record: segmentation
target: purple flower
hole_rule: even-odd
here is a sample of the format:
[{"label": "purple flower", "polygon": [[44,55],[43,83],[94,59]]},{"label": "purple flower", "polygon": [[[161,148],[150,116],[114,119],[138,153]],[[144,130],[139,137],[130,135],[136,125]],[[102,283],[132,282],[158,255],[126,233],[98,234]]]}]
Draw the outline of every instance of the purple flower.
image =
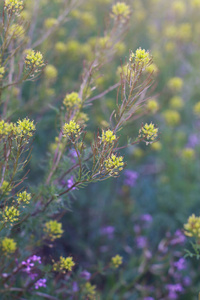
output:
[{"label": "purple flower", "polygon": [[186,268],[186,262],[184,258],[180,258],[177,262],[174,263],[174,265],[178,270],[182,270]]},{"label": "purple flower", "polygon": [[76,150],[75,149],[71,149],[69,153],[69,155],[71,158],[73,163],[77,162],[76,161],[76,159],[75,159],[77,156]]},{"label": "purple flower", "polygon": [[154,300],[154,298],[150,297],[146,297],[142,300]]},{"label": "purple flower", "polygon": [[185,242],[186,238],[182,232],[180,231],[182,230],[177,230],[175,233],[173,238],[171,239],[170,244],[174,246],[175,245],[179,244],[183,244]]},{"label": "purple flower", "polygon": [[166,285],[166,289],[167,288],[169,292],[183,292],[184,289],[183,288],[181,284],[177,283],[178,284],[170,284]]},{"label": "purple flower", "polygon": [[77,282],[74,281],[72,284],[73,293],[74,291],[75,293],[78,292],[79,289],[78,286]]},{"label": "purple flower", "polygon": [[102,228],[101,229],[100,231],[102,235],[107,235],[108,237],[108,238],[112,239],[113,237],[113,236],[115,229],[113,226],[106,226]]},{"label": "purple flower", "polygon": [[138,178],[138,172],[137,172],[130,170],[126,170],[124,173],[125,177],[124,182],[124,184],[131,187],[135,186],[136,182]]},{"label": "purple flower", "polygon": [[153,219],[151,215],[149,214],[145,214],[141,215],[140,219],[145,222],[152,222]]},{"label": "purple flower", "polygon": [[39,279],[35,284],[35,289],[39,289],[41,287],[46,287],[46,279]]},{"label": "purple flower", "polygon": [[90,274],[89,272],[85,270],[81,272],[80,275],[81,277],[87,280],[90,280],[91,276],[91,272]]},{"label": "purple flower", "polygon": [[197,135],[195,134],[191,134],[188,139],[187,147],[195,148],[194,147],[199,144],[199,139]]},{"label": "purple flower", "polygon": [[140,237],[136,237],[136,243],[138,248],[143,248],[147,246],[147,238],[144,236],[138,236]]},{"label": "purple flower", "polygon": [[26,260],[28,261],[22,261],[22,265],[24,265],[26,267],[23,271],[27,272],[28,274],[34,266],[34,263],[29,259]]},{"label": "purple flower", "polygon": [[183,282],[184,286],[190,286],[191,285],[191,281],[190,277],[187,276],[183,278]]},{"label": "purple flower", "polygon": [[[74,184],[74,180],[72,175],[69,180],[68,178],[67,184],[68,186],[68,188],[71,188]],[[70,190],[74,190],[77,188],[74,187]]]},{"label": "purple flower", "polygon": [[32,280],[33,280],[39,275],[35,273],[31,273],[29,274],[28,274],[31,279]]},{"label": "purple flower", "polygon": [[37,261],[40,265],[41,263],[41,257],[39,256],[33,255],[33,256],[29,258],[31,260],[35,262]]}]

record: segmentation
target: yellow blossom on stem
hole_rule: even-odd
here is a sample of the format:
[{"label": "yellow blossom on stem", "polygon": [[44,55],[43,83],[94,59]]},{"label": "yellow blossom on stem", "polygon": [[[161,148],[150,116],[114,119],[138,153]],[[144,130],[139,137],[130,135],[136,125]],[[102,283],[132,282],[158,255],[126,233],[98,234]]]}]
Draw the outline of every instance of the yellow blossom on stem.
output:
[{"label": "yellow blossom on stem", "polygon": [[101,140],[103,143],[107,143],[112,144],[114,140],[115,141],[116,139],[116,135],[112,132],[114,131],[108,130],[106,131],[102,130],[102,135]]},{"label": "yellow blossom on stem", "polygon": [[124,2],[117,2],[116,4],[112,6],[112,12],[111,16],[116,19],[118,19],[122,22],[124,22],[129,18],[131,11],[130,12],[130,7]]},{"label": "yellow blossom on stem", "polygon": [[17,200],[18,204],[25,203],[25,204],[29,204],[31,199],[31,194],[26,192],[27,191],[24,191],[17,194]]},{"label": "yellow blossom on stem", "polygon": [[0,67],[0,81],[2,79],[5,73],[5,68],[4,67]]},{"label": "yellow blossom on stem", "polygon": [[122,263],[123,262],[123,258],[119,255],[117,255],[113,257],[112,256],[111,263],[114,268],[118,268]]},{"label": "yellow blossom on stem", "polygon": [[2,241],[1,244],[2,249],[4,254],[7,255],[11,254],[15,252],[17,247],[16,244],[16,243],[13,239],[5,237]]},{"label": "yellow blossom on stem", "polygon": [[143,68],[145,68],[150,62],[150,58],[151,60],[149,53],[149,52],[144,49],[138,48],[135,53],[131,52],[129,59],[130,62],[133,63],[134,63],[139,66]]},{"label": "yellow blossom on stem", "polygon": [[65,123],[63,127],[63,136],[65,137],[69,137],[73,135],[76,137],[78,137],[80,134],[81,129],[79,125],[73,120],[72,119],[69,123]]},{"label": "yellow blossom on stem", "polygon": [[107,173],[108,171],[110,176],[118,175],[119,171],[122,171],[123,169],[124,164],[123,159],[123,157],[121,156],[117,157],[116,155],[112,154],[111,157],[110,157],[104,161],[105,166]]},{"label": "yellow blossom on stem", "polygon": [[78,93],[74,92],[71,93],[66,95],[64,99],[63,103],[66,107],[73,108],[71,107],[75,108],[79,108],[81,105],[81,100]]},{"label": "yellow blossom on stem", "polygon": [[65,258],[61,256],[59,261],[53,265],[53,270],[58,272],[60,271],[64,273],[65,273],[67,269],[67,271],[72,271],[72,269],[75,265],[75,264],[72,257],[69,257]]},{"label": "yellow blossom on stem", "polygon": [[34,50],[27,50],[27,54],[25,58],[26,67],[32,69],[32,68],[36,68],[36,69],[40,68],[45,65],[44,64],[43,56],[40,51],[35,52]]},{"label": "yellow blossom on stem", "polygon": [[146,124],[142,126],[142,127],[139,131],[139,137],[145,138],[149,141],[147,142],[153,141],[157,138],[158,134],[158,127],[157,129],[153,123],[147,124],[146,122]]},{"label": "yellow blossom on stem", "polygon": [[15,13],[18,13],[22,11],[23,7],[23,1],[19,0],[5,0],[5,7],[6,9]]},{"label": "yellow blossom on stem", "polygon": [[10,207],[6,206],[2,215],[3,219],[4,222],[8,222],[13,223],[17,221],[18,221],[19,217],[18,219],[20,213],[18,209],[13,206]]},{"label": "yellow blossom on stem", "polygon": [[22,119],[24,120],[18,120],[17,123],[16,132],[17,130],[17,135],[21,137],[27,135],[25,136],[32,137],[33,135],[33,131],[35,131],[35,126],[33,122],[26,118]]},{"label": "yellow blossom on stem", "polygon": [[184,232],[186,236],[200,238],[200,217],[196,217],[193,213],[188,219],[187,223],[183,225],[185,230]]},{"label": "yellow blossom on stem", "polygon": [[54,240],[61,237],[64,231],[62,229],[62,223],[60,223],[55,220],[51,220],[47,222],[46,222],[44,226],[44,230],[47,235],[50,239],[51,241],[55,241]]},{"label": "yellow blossom on stem", "polygon": [[5,180],[4,180],[0,188],[1,195],[2,194],[6,194],[7,196],[12,189],[11,185],[10,184],[10,183]]},{"label": "yellow blossom on stem", "polygon": [[87,297],[87,299],[94,300],[95,300],[96,290],[96,286],[91,284],[90,282],[86,282],[86,284],[84,286],[84,292]]}]

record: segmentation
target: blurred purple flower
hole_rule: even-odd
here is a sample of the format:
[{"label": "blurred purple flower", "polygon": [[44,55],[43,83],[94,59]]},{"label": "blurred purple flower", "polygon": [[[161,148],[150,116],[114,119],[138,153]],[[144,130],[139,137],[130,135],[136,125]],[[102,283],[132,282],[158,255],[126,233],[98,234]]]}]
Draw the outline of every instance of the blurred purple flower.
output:
[{"label": "blurred purple flower", "polygon": [[76,150],[75,149],[71,149],[69,153],[69,157],[71,157],[73,163],[77,162],[76,161],[76,159],[75,159],[77,156]]},{"label": "blurred purple flower", "polygon": [[22,270],[28,273],[29,273],[34,266],[34,263],[29,259],[26,260],[28,261],[22,261],[22,265],[26,267],[26,268]]},{"label": "blurred purple flower", "polygon": [[188,139],[187,147],[189,147],[193,148],[199,144],[199,139],[197,135],[198,134],[191,134]]},{"label": "blurred purple flower", "polygon": [[134,225],[133,229],[136,234],[139,234],[141,231],[141,227],[138,225]]},{"label": "blurred purple flower", "polygon": [[79,291],[78,285],[77,282],[74,281],[72,285],[73,292],[75,292],[75,293]]},{"label": "blurred purple flower", "polygon": [[136,243],[138,248],[143,248],[147,246],[147,238],[144,236],[138,236],[140,237],[136,237]]},{"label": "blurred purple flower", "polygon": [[166,289],[167,288],[169,292],[183,292],[184,290],[181,284],[179,283],[175,284],[170,284],[166,285]]},{"label": "blurred purple flower", "polygon": [[40,264],[41,264],[41,257],[39,256],[34,255],[29,258],[29,259],[33,261],[33,262],[37,262],[36,261]]},{"label": "blurred purple flower", "polygon": [[137,172],[130,170],[125,170],[124,175],[125,175],[124,184],[125,185],[132,187],[135,186],[136,182],[138,178],[138,172]]},{"label": "blurred purple flower", "polygon": [[183,278],[183,284],[186,286],[190,286],[191,285],[191,281],[190,277],[187,276]]},{"label": "blurred purple flower", "polygon": [[37,289],[41,287],[46,287],[46,279],[39,279],[35,284],[35,289]]},{"label": "blurred purple flower", "polygon": [[184,258],[180,258],[177,262],[174,263],[174,265],[178,270],[182,270],[186,268],[186,262]]},{"label": "blurred purple flower", "polygon": [[141,215],[140,219],[145,222],[152,222],[153,219],[151,215],[149,214],[145,214]]},{"label": "blurred purple flower", "polygon": [[[71,188],[74,184],[74,180],[72,175],[70,178],[70,179],[67,180],[68,189],[69,188]],[[74,187],[70,190],[74,190],[77,188]]]},{"label": "blurred purple flower", "polygon": [[146,297],[142,300],[154,300],[154,298],[150,297]]},{"label": "blurred purple flower", "polygon": [[183,244],[185,242],[186,238],[182,232],[180,231],[182,230],[177,230],[175,233],[173,238],[171,239],[170,244],[174,246],[175,245],[179,244]]},{"label": "blurred purple flower", "polygon": [[87,280],[90,280],[91,276],[91,272],[90,274],[87,270],[85,270],[81,272],[80,275],[81,277]]},{"label": "blurred purple flower", "polygon": [[100,231],[102,235],[107,235],[108,237],[108,238],[112,239],[113,237],[113,236],[115,229],[113,226],[106,226],[102,228],[101,229]]},{"label": "blurred purple flower", "polygon": [[31,279],[32,280],[33,280],[39,275],[36,273],[28,273],[28,274]]}]

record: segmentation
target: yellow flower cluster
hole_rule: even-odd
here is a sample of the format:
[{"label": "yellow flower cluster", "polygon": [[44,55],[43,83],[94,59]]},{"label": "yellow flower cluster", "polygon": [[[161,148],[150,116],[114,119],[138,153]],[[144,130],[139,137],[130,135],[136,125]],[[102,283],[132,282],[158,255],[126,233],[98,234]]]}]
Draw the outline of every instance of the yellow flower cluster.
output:
[{"label": "yellow flower cluster", "polygon": [[144,49],[138,48],[135,53],[131,52],[129,59],[130,62],[133,63],[135,62],[135,64],[143,68],[147,66],[148,65],[150,61],[150,57],[149,52]]},{"label": "yellow flower cluster", "polygon": [[116,155],[112,154],[109,158],[105,160],[104,164],[105,164],[106,171],[112,176],[114,175],[118,175],[119,171],[122,171],[123,169],[124,164],[123,159],[123,157],[121,156],[117,157]]},{"label": "yellow flower cluster", "polygon": [[151,99],[147,101],[147,105],[146,105],[149,112],[154,113],[152,114],[156,113],[159,108],[159,106],[156,100],[155,99]]},{"label": "yellow flower cluster", "polygon": [[12,24],[10,28],[9,29],[9,34],[12,38],[17,39],[17,38],[19,39],[23,39],[25,32],[24,28],[22,28],[24,27],[18,24]]},{"label": "yellow flower cluster", "polygon": [[51,241],[55,241],[54,240],[61,237],[64,231],[62,229],[62,223],[60,223],[55,220],[50,220],[50,221],[45,223],[44,228],[44,230],[49,238],[50,238]]},{"label": "yellow flower cluster", "polygon": [[45,28],[48,29],[58,24],[58,23],[57,19],[53,18],[47,18],[44,23]]},{"label": "yellow flower cluster", "polygon": [[5,8],[13,12],[18,13],[23,9],[23,1],[19,0],[5,0]]},{"label": "yellow flower cluster", "polygon": [[157,129],[153,123],[148,124],[146,123],[139,131],[139,137],[143,137],[147,139],[148,140],[153,141],[157,138],[158,134],[158,127]]},{"label": "yellow flower cluster", "polygon": [[25,204],[29,204],[31,199],[31,194],[26,192],[27,191],[24,191],[17,194],[17,200],[18,204],[25,203]]},{"label": "yellow flower cluster", "polygon": [[3,194],[9,195],[7,194],[12,190],[12,186],[11,188],[10,183],[4,180],[0,188],[0,192]]},{"label": "yellow flower cluster", "polygon": [[17,135],[21,137],[24,136],[32,137],[33,135],[33,131],[35,131],[35,126],[33,122],[26,118],[22,119],[24,120],[18,120],[17,123],[16,132],[17,130]]},{"label": "yellow flower cluster", "polygon": [[179,77],[175,77],[171,78],[168,82],[168,87],[173,91],[177,92],[181,90],[183,86],[183,80]]},{"label": "yellow flower cluster", "polygon": [[5,237],[2,241],[1,244],[2,249],[4,254],[7,255],[11,254],[15,252],[17,247],[16,248],[16,243],[13,239]]},{"label": "yellow flower cluster", "polygon": [[174,109],[180,109],[184,106],[184,102],[182,98],[178,96],[175,96],[171,98],[170,101],[170,106]]},{"label": "yellow flower cluster", "polygon": [[116,135],[112,132],[114,131],[108,130],[106,131],[102,130],[102,135],[101,140],[103,143],[107,143],[112,144],[114,140],[115,141],[116,139]]},{"label": "yellow flower cluster", "polygon": [[200,116],[200,101],[198,102],[194,105],[193,110],[194,114],[197,114],[195,115]]},{"label": "yellow flower cluster", "polygon": [[189,160],[190,161],[194,159],[195,157],[195,153],[194,149],[188,147],[182,150],[182,158],[187,161]]},{"label": "yellow flower cluster", "polygon": [[66,107],[73,108],[71,107],[75,108],[79,108],[81,105],[81,99],[79,97],[78,93],[74,92],[71,93],[66,95],[64,99],[63,103]]},{"label": "yellow flower cluster", "polygon": [[56,68],[52,65],[50,65],[50,64],[46,66],[44,72],[46,78],[50,80],[55,80],[58,74],[58,72]]},{"label": "yellow flower cluster", "polygon": [[178,123],[179,125],[179,123],[181,119],[180,115],[177,111],[173,110],[166,110],[165,112],[164,110],[163,116],[167,124],[171,126],[176,126]]},{"label": "yellow flower cluster", "polygon": [[19,217],[18,219],[20,213],[18,209],[13,206],[10,207],[6,206],[2,215],[3,219],[4,222],[8,222],[13,223],[17,221],[18,221]]},{"label": "yellow flower cluster", "polygon": [[73,268],[75,264],[72,257],[69,257],[65,258],[61,256],[59,261],[56,263],[54,263],[53,268],[54,271],[62,271],[64,274],[66,270],[68,271],[72,271],[72,266]]},{"label": "yellow flower cluster", "polygon": [[5,73],[5,68],[4,67],[0,67],[0,81],[2,79]]},{"label": "yellow flower cluster", "polygon": [[79,137],[78,136],[80,133],[81,129],[79,125],[73,120],[72,119],[69,123],[65,123],[63,127],[63,136],[66,137],[71,137],[69,136],[74,135],[75,137]]},{"label": "yellow flower cluster", "polygon": [[123,262],[123,258],[119,255],[115,255],[117,256],[112,257],[111,261],[112,265],[114,268],[118,268],[122,263]]},{"label": "yellow flower cluster", "polygon": [[36,68],[36,69],[40,68],[45,65],[44,64],[43,56],[40,51],[35,52],[34,50],[27,50],[27,54],[25,58],[25,62],[27,67],[31,69]]},{"label": "yellow flower cluster", "polygon": [[112,12],[111,16],[116,19],[121,20],[119,21],[124,22],[129,18],[130,14],[131,13],[130,8],[126,3],[122,2],[117,2],[116,4],[112,6]]},{"label": "yellow flower cluster", "polygon": [[160,151],[162,148],[162,144],[158,141],[155,142],[151,144],[151,149],[155,151]]},{"label": "yellow flower cluster", "polygon": [[200,217],[196,217],[193,213],[188,219],[188,220],[187,224],[184,224],[184,226],[185,232],[184,230],[185,235],[191,237],[195,237],[200,238]]},{"label": "yellow flower cluster", "polygon": [[33,135],[33,131],[35,131],[35,126],[33,122],[26,118],[22,119],[24,120],[18,120],[17,123],[12,123],[6,122],[3,120],[0,121],[0,137],[6,137],[12,135],[19,137],[25,136],[32,137]]},{"label": "yellow flower cluster", "polygon": [[86,282],[86,284],[84,286],[84,293],[86,294],[87,298],[88,299],[93,300],[97,299],[95,298],[96,292],[96,286],[91,284],[90,282]]}]

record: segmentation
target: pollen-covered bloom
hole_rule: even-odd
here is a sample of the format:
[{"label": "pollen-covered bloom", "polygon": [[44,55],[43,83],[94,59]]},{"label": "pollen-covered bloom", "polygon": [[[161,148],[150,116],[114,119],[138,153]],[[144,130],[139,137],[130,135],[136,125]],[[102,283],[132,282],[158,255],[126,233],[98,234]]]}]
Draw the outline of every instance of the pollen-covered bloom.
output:
[{"label": "pollen-covered bloom", "polygon": [[55,220],[51,220],[47,222],[46,222],[44,226],[44,230],[47,235],[50,239],[51,241],[55,241],[54,240],[61,237],[64,231],[63,231],[62,227],[62,223],[60,223]]},{"label": "pollen-covered bloom", "polygon": [[13,223],[17,221],[18,221],[20,212],[19,211],[18,209],[13,206],[7,207],[9,206],[6,206],[3,213],[2,212],[3,222],[8,222]]},{"label": "pollen-covered bloom", "polygon": [[113,132],[112,130],[108,130],[106,131],[102,130],[102,135],[101,140],[103,143],[107,143],[112,144],[114,140],[115,141],[116,140],[116,136]]},{"label": "pollen-covered bloom", "polygon": [[69,257],[65,258],[61,256],[59,261],[56,263],[54,263],[53,268],[54,271],[58,271],[58,272],[60,271],[64,273],[65,273],[67,269],[67,271],[72,271],[72,269],[75,265],[75,264],[72,257]]},{"label": "pollen-covered bloom", "polygon": [[111,263],[114,268],[118,268],[122,263],[123,262],[123,258],[119,255],[117,255],[113,257],[112,256]]},{"label": "pollen-covered bloom", "polygon": [[78,137],[80,135],[81,129],[79,125],[73,120],[72,119],[69,123],[65,123],[62,130],[63,132],[63,136],[65,137],[69,137],[73,135],[73,136]]},{"label": "pollen-covered bloom", "polygon": [[24,136],[32,137],[33,135],[34,130],[35,132],[35,126],[33,122],[26,118],[22,119],[24,120],[19,120],[17,121],[17,125],[16,132],[17,130],[17,135],[21,137]]},{"label": "pollen-covered bloom", "polygon": [[5,0],[5,8],[13,12],[18,13],[23,9],[23,1],[19,0]]},{"label": "pollen-covered bloom", "polygon": [[146,122],[146,124],[142,126],[142,127],[139,131],[139,137],[146,138],[147,141],[150,142],[154,141],[157,138],[158,134],[158,127],[157,129],[153,123],[147,124]]},{"label": "pollen-covered bloom", "polygon": [[11,254],[15,252],[17,247],[16,243],[12,238],[8,238],[6,237],[2,240],[1,245],[2,249],[4,254],[7,255]]},{"label": "pollen-covered bloom", "polygon": [[123,159],[123,157],[121,156],[117,156],[113,154],[112,153],[111,157],[110,157],[104,161],[105,166],[107,173],[108,171],[110,176],[118,175],[119,171],[122,171],[123,169],[124,164]]},{"label": "pollen-covered bloom", "polygon": [[73,108],[71,107],[75,108],[79,108],[81,105],[81,100],[78,93],[74,92],[71,93],[66,95],[64,99],[63,103],[66,107]]},{"label": "pollen-covered bloom", "polygon": [[186,236],[200,238],[200,217],[196,217],[193,213],[188,219],[187,223],[183,225],[185,230],[184,232]]},{"label": "pollen-covered bloom", "polygon": [[31,199],[31,194],[26,192],[27,191],[24,191],[17,194],[17,200],[18,204],[25,203],[25,204],[29,204]]},{"label": "pollen-covered bloom", "polygon": [[130,12],[130,7],[124,2],[117,2],[116,4],[112,6],[112,12],[111,16],[116,19],[118,19],[122,22],[124,22],[129,18],[131,11]]},{"label": "pollen-covered bloom", "polygon": [[43,66],[44,66],[44,62],[42,53],[38,51],[36,52],[33,50],[27,50],[27,54],[25,58],[26,67],[30,69],[36,69],[36,71]]},{"label": "pollen-covered bloom", "polygon": [[133,63],[134,63],[139,66],[143,68],[145,68],[150,62],[150,58],[151,60],[149,52],[144,49],[138,48],[135,53],[131,52],[129,59],[130,62]]}]

